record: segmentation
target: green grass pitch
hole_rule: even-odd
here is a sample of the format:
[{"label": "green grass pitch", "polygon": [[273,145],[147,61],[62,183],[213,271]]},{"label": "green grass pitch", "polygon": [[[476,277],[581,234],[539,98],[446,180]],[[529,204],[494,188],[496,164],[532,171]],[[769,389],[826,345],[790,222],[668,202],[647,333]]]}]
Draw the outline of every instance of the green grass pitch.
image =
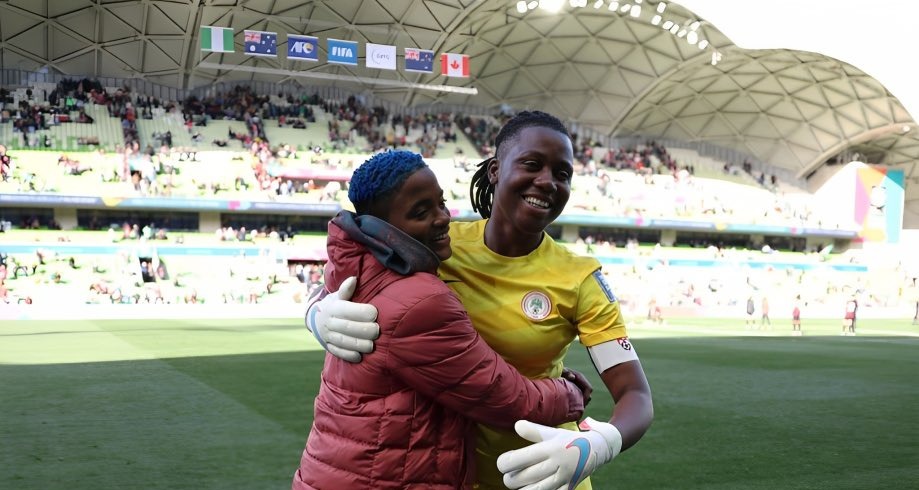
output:
[{"label": "green grass pitch", "polygon": [[[58,488],[79,489],[288,489],[308,432],[323,355],[298,320],[191,320],[75,321],[63,322],[0,322],[0,488],[14,490]],[[915,487],[919,479],[919,330],[907,321],[861,321],[858,337],[839,337],[839,321],[805,321],[803,337],[788,337],[789,324],[777,321],[769,331],[746,331],[741,320],[672,320],[663,326],[634,325],[632,333],[654,392],[656,414],[654,426],[640,443],[593,476],[595,489],[847,489]],[[567,364],[588,374],[597,389],[587,414],[599,419],[608,417],[611,402],[581,347],[574,345]]]}]

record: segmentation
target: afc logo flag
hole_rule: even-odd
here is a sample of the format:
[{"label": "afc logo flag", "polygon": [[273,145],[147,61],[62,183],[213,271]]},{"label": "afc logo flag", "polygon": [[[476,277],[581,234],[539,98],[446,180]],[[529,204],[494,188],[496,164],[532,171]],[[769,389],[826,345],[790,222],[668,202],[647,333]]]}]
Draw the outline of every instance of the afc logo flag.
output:
[{"label": "afc logo flag", "polygon": [[358,65],[358,42],[341,40],[327,38],[328,56],[328,62],[333,63],[351,65]]},{"label": "afc logo flag", "polygon": [[404,58],[405,64],[405,71],[429,73],[433,73],[433,61],[434,53],[433,51],[410,48],[405,48],[405,54]]},{"label": "afc logo flag", "polygon": [[310,36],[288,35],[287,58],[292,59],[311,61],[318,61],[318,38]]},{"label": "afc logo flag", "polygon": [[464,54],[444,53],[441,56],[441,71],[442,75],[454,77],[469,77],[470,73],[469,68],[469,56]]},{"label": "afc logo flag", "polygon": [[277,57],[277,33],[272,32],[244,30],[244,51],[247,55]]}]

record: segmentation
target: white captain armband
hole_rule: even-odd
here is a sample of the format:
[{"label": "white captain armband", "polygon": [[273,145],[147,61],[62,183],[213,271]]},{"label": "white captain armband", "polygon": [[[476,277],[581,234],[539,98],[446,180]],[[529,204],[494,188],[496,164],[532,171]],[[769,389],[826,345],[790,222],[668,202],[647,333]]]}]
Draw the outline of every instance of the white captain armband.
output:
[{"label": "white captain armband", "polygon": [[602,374],[605,370],[622,363],[639,359],[636,352],[628,337],[621,337],[616,339],[598,344],[587,348],[590,357],[598,372]]}]

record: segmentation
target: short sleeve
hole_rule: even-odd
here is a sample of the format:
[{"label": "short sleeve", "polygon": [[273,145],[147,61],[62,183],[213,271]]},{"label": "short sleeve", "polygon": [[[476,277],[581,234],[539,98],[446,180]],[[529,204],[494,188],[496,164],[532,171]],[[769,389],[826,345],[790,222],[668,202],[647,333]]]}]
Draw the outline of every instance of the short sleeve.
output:
[{"label": "short sleeve", "polygon": [[625,325],[620,309],[620,305],[608,281],[600,269],[596,269],[581,282],[578,293],[577,322],[576,324],[580,341],[585,346],[590,347],[601,343],[628,336]]}]

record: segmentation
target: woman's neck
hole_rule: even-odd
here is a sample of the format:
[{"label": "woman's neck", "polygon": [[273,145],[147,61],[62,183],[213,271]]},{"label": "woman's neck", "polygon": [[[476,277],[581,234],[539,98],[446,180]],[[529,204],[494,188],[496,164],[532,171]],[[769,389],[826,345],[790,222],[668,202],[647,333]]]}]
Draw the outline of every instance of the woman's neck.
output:
[{"label": "woman's neck", "polygon": [[486,247],[497,254],[507,257],[521,257],[529,254],[538,248],[541,243],[544,236],[543,232],[534,235],[528,234],[523,234],[509,225],[505,225],[493,217],[485,224],[484,239]]}]

